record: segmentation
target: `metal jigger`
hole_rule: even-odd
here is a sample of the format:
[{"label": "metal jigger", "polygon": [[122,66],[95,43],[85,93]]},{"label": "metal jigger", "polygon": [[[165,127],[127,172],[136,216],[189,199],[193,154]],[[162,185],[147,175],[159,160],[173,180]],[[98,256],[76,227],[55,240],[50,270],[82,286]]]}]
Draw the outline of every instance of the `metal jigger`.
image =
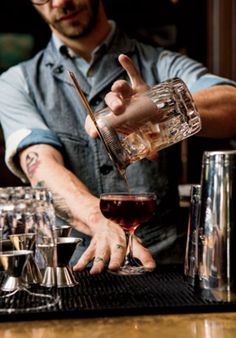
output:
[{"label": "metal jigger", "polygon": [[3,268],[6,273],[6,276],[1,286],[1,290],[9,292],[13,291],[14,293],[18,291],[19,290],[26,288],[28,286],[24,279],[22,278],[22,274],[25,266],[30,256],[33,252],[29,250],[14,250],[12,251],[5,251],[0,253],[0,258]]},{"label": "metal jigger", "polygon": [[40,246],[40,250],[46,262],[46,267],[45,271],[41,285],[48,287],[51,287],[55,285],[60,288],[65,287],[72,287],[79,283],[75,278],[73,271],[69,263],[70,260],[78,243],[82,242],[81,238],[69,237],[58,237],[56,246],[57,248],[57,257],[56,278],[56,282],[55,280],[54,269],[52,264],[53,258],[52,260],[53,254],[53,247],[45,245],[44,246]]},{"label": "metal jigger", "polygon": [[[14,246],[16,250],[30,250],[35,251],[35,234],[33,233],[29,233],[25,234],[15,234],[9,235],[9,237]],[[33,256],[34,255],[31,255],[28,260],[23,272],[23,278],[30,284],[40,284],[42,280],[42,275],[37,265]]]},{"label": "metal jigger", "polygon": [[[12,242],[8,239],[3,239],[5,240],[0,241],[0,253],[2,252],[11,251],[13,250],[13,246]],[[0,260],[0,271],[4,270],[3,269],[1,261],[1,258]]]},{"label": "metal jigger", "polygon": [[63,225],[57,225],[53,228],[53,232],[54,232],[56,238],[61,237],[66,237],[70,236],[70,235],[72,228],[71,226],[66,224],[61,224]]}]

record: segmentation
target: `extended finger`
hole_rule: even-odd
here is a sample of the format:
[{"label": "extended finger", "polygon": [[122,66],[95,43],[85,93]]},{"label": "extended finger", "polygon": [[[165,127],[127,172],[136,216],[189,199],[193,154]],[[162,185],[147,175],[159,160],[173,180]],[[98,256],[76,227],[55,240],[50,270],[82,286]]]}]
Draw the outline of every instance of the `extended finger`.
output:
[{"label": "extended finger", "polygon": [[102,272],[107,265],[109,260],[109,253],[107,252],[101,252],[97,251],[93,261],[93,264],[90,270],[90,274],[98,274]]},{"label": "extended finger", "polygon": [[127,55],[123,54],[121,54],[118,59],[123,68],[125,69],[129,77],[132,87],[138,91],[144,91],[148,89],[149,88],[147,84],[144,82],[135,66],[133,62]]},{"label": "extended finger", "polygon": [[103,254],[99,254],[101,255],[97,255],[94,257],[93,264],[90,270],[90,274],[98,274],[102,272],[107,265],[108,263],[108,259],[107,255]]},{"label": "extended finger", "polygon": [[93,246],[92,240],[89,246],[81,256],[78,261],[73,267],[73,270],[76,271],[81,271],[85,269],[89,263],[93,260],[95,253],[94,244]]},{"label": "extended finger", "polygon": [[78,261],[73,267],[73,270],[76,271],[81,271],[85,269],[88,265],[90,263],[93,261],[95,256],[103,256],[101,255],[96,255],[96,240],[95,242],[93,237],[88,247],[81,256]]},{"label": "extended finger", "polygon": [[109,261],[110,255],[110,248],[105,237],[100,236],[97,236],[93,237],[87,250],[88,251],[90,251],[89,256],[90,258],[92,253],[93,254],[92,259],[92,266],[90,270],[90,274],[98,274],[102,272],[107,265]]},{"label": "extended finger", "polygon": [[108,269],[114,271],[118,270],[123,262],[124,260],[125,254],[126,256],[126,251],[127,249],[125,244],[117,243],[116,243],[113,248],[111,253],[110,262],[108,266]]}]

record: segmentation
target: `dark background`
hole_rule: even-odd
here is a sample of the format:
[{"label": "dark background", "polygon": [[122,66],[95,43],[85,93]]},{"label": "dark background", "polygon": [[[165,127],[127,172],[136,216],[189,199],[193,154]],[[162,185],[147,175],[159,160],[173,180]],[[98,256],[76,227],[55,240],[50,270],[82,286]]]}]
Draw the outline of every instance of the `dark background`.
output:
[{"label": "dark background", "polygon": [[[190,55],[203,62],[206,60],[206,0],[176,0],[177,2],[169,0],[103,0],[108,17],[116,20],[119,24],[123,28],[132,35],[142,37],[147,41],[151,41],[150,34],[156,33],[162,37],[159,41],[164,41],[164,44],[173,49],[184,49]],[[9,32],[28,33],[33,35],[35,39],[35,44],[34,53],[45,45],[49,38],[50,32],[47,26],[39,16],[31,5],[29,0],[1,0],[0,25],[0,32]],[[166,26],[170,26],[175,27],[177,35],[175,41],[168,41],[169,36],[167,31]],[[146,36],[144,30],[148,33]]]}]

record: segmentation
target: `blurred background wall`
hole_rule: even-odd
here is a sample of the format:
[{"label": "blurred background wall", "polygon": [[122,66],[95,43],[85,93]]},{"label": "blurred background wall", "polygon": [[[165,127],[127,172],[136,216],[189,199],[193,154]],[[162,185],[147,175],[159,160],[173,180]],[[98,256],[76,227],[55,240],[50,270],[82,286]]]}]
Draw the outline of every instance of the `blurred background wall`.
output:
[{"label": "blurred background wall", "polygon": [[[103,0],[109,18],[115,19],[118,23],[127,33],[144,41],[184,53],[208,66],[210,71],[236,80],[236,0],[230,0]],[[15,64],[32,56],[47,44],[50,36],[50,31],[31,5],[29,0],[1,0],[0,23],[0,73]],[[192,137],[181,144],[180,148],[182,163],[180,183],[198,183],[200,176],[200,165],[203,150],[228,149],[234,147],[234,140],[209,140],[196,137]],[[13,185],[21,183],[9,172],[4,163],[4,145],[0,131],[0,186]]]}]

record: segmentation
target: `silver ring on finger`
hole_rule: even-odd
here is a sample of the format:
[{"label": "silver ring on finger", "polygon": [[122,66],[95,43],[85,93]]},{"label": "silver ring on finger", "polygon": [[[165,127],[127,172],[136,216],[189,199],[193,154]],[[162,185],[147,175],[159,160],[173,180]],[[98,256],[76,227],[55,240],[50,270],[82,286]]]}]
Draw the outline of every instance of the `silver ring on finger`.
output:
[{"label": "silver ring on finger", "polygon": [[106,263],[103,257],[99,256],[97,256],[96,258],[95,256],[94,262],[98,263],[99,262],[103,262],[105,264]]}]

